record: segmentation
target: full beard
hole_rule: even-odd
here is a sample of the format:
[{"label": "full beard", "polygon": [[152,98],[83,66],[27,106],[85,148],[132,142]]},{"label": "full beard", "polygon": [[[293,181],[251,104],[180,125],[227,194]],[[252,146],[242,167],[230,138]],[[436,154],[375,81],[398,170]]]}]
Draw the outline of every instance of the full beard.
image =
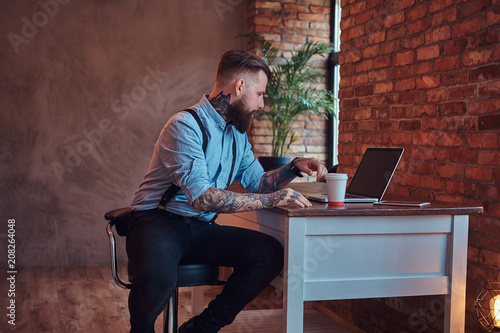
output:
[{"label": "full beard", "polygon": [[239,132],[244,133],[248,131],[251,125],[253,118],[257,111],[252,111],[248,110],[246,103],[246,99],[243,98],[233,103],[228,106],[227,114],[226,114],[230,124],[234,125]]}]

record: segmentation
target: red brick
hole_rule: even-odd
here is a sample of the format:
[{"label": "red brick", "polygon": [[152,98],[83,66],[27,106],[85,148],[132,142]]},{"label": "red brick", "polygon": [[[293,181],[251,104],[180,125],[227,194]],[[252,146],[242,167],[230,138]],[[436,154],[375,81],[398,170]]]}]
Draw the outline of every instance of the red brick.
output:
[{"label": "red brick", "polygon": [[484,81],[490,81],[498,79],[500,79],[500,65],[496,64],[491,64],[493,65],[489,65],[478,68],[472,70],[470,74],[470,78],[471,82]]},{"label": "red brick", "polygon": [[448,73],[450,72],[444,73],[442,75],[442,81],[444,86],[453,86],[462,84],[466,84],[470,82],[469,77],[469,71],[463,71],[459,72],[454,72]]},{"label": "red brick", "polygon": [[429,12],[432,13],[436,12],[445,8],[453,5],[453,0],[435,0],[431,2],[429,6]]},{"label": "red brick", "polygon": [[434,29],[427,33],[426,34],[426,44],[431,44],[450,39],[451,34],[451,30],[449,26],[443,26]]},{"label": "red brick", "polygon": [[411,64],[414,62],[415,58],[415,52],[413,51],[405,51],[407,52],[398,53],[395,55],[394,60],[394,65],[397,66],[401,66]]},{"label": "red brick", "polygon": [[500,13],[498,9],[494,11],[487,11],[486,14],[485,23],[484,21],[485,27],[489,27],[489,26],[498,24],[499,21],[500,23]]},{"label": "red brick", "polygon": [[469,133],[467,136],[467,142],[471,148],[498,148],[498,139],[499,137],[497,133]]},{"label": "red brick", "polygon": [[408,35],[412,35],[426,30],[430,27],[431,23],[429,18],[425,18],[420,20],[411,22],[407,24],[407,33]]},{"label": "red brick", "polygon": [[452,87],[448,89],[448,96],[449,100],[463,100],[469,98],[474,97],[477,95],[476,90],[476,86],[474,85],[470,85],[468,86],[464,86]]},{"label": "red brick", "polygon": [[415,117],[420,117],[424,115],[431,116],[431,117],[435,116],[437,112],[437,108],[435,104],[426,104],[424,105],[414,105],[412,111],[412,116]]},{"label": "red brick", "polygon": [[434,72],[434,65],[432,61],[425,61],[423,62],[419,62],[415,64],[411,67],[411,71],[410,74],[414,76],[418,75],[427,74],[433,72]]},{"label": "red brick", "polygon": [[439,134],[438,132],[438,138],[437,143],[439,146],[448,147],[459,147],[464,145],[465,143],[461,135],[457,133],[440,132]]},{"label": "red brick", "polygon": [[361,86],[355,87],[355,94],[357,97],[362,96],[373,95],[374,86],[372,85],[363,85],[365,86]]},{"label": "red brick", "polygon": [[387,31],[387,36],[386,34],[387,40],[393,40],[397,39],[397,43],[399,44],[401,43],[400,39],[407,35],[407,29],[405,25],[398,25],[400,26],[395,26],[391,28]]},{"label": "red brick", "polygon": [[404,12],[399,12],[394,14],[385,16],[384,21],[384,26],[387,28],[389,28],[397,24],[404,22],[405,18]]},{"label": "red brick", "polygon": [[493,82],[488,82],[482,83],[479,87],[479,96],[483,97],[484,96],[496,96],[500,95],[500,81],[497,81]]},{"label": "red brick", "polygon": [[348,52],[348,53],[344,55],[344,59],[345,63],[352,63],[357,62],[361,59],[361,55],[360,51],[351,51],[353,52]]},{"label": "red brick", "polygon": [[459,54],[460,55],[462,54],[464,49],[466,49],[468,43],[468,39],[466,38],[462,38],[462,39],[446,41],[443,45],[443,54],[444,56],[449,55]]},{"label": "red brick", "polygon": [[[283,22],[284,26],[288,27],[303,28],[308,28],[308,22],[297,20],[284,20]],[[271,25],[279,25],[279,18],[278,20],[277,18],[278,22]]]},{"label": "red brick", "polygon": [[381,31],[369,35],[369,43],[371,44],[375,44],[384,42],[386,38],[385,31]]},{"label": "red brick", "polygon": [[468,17],[483,11],[485,8],[491,4],[491,0],[469,0],[468,2],[463,5],[459,7],[459,17],[462,18]]},{"label": "red brick", "polygon": [[355,18],[356,24],[359,25],[369,22],[372,18],[372,13],[369,11],[368,11],[356,15]]},{"label": "red brick", "polygon": [[461,115],[465,114],[467,109],[466,106],[465,102],[448,102],[446,103],[439,104],[439,105],[438,109],[441,116],[448,116]]},{"label": "red brick", "polygon": [[448,89],[438,89],[440,88],[436,89],[428,90],[426,93],[426,101],[429,102],[436,102],[445,100],[448,96]]},{"label": "red brick", "polygon": [[491,50],[482,50],[480,51],[475,51],[467,53],[463,55],[463,64],[466,66],[476,66],[489,63],[492,59],[493,51]]},{"label": "red brick", "polygon": [[[301,12],[307,12],[309,11],[309,7],[308,5],[292,4],[283,4],[283,6],[285,10]],[[280,4],[282,3],[278,2],[278,6],[282,5]],[[277,8],[273,8],[276,9],[280,9],[279,7]]]},{"label": "red brick", "polygon": [[478,120],[478,129],[481,130],[500,130],[500,114],[496,114],[494,115],[490,115],[480,116]]},{"label": "red brick", "polygon": [[325,19],[325,15],[321,14],[300,13],[299,13],[298,15],[298,19],[300,20],[309,21],[324,21]]},{"label": "red brick", "polygon": [[403,120],[399,122],[399,130],[402,131],[412,131],[410,132],[419,131],[421,128],[421,120]]},{"label": "red brick", "polygon": [[383,43],[382,45],[381,43],[381,49],[380,53],[383,55],[395,53],[399,52],[401,49],[401,40],[399,37],[398,39]]},{"label": "red brick", "polygon": [[413,21],[419,19],[427,15],[428,4],[424,3],[410,9],[406,11],[406,15],[407,21]]},{"label": "red brick", "polygon": [[456,8],[452,8],[442,12],[436,13],[432,16],[432,25],[435,26],[440,26],[444,24],[449,24],[456,21],[457,19],[457,10]]},{"label": "red brick", "polygon": [[487,165],[492,166],[496,168],[500,165],[500,151],[496,150],[492,150],[494,151],[479,151],[478,160],[478,164],[483,165]]},{"label": "red brick", "polygon": [[471,180],[482,181],[491,181],[492,179],[492,170],[488,168],[472,167],[466,167],[465,172],[465,179]]},{"label": "red brick", "polygon": [[350,28],[356,26],[355,17],[348,17],[346,18],[341,20],[340,25],[341,31],[345,31]]},{"label": "red brick", "polygon": [[350,7],[350,11],[351,15],[354,14],[360,13],[366,10],[366,2],[364,1],[360,1],[362,2],[358,2],[354,3],[354,5]]},{"label": "red brick", "polygon": [[302,44],[306,42],[306,38],[302,36],[297,36],[285,35],[283,36],[282,37],[284,42],[299,44]]},{"label": "red brick", "polygon": [[312,13],[330,14],[330,7],[318,6],[311,6],[310,9]]},{"label": "red brick", "polygon": [[456,69],[460,67],[460,56],[456,55],[454,56],[449,56],[436,59],[435,64],[435,70],[438,71],[447,71],[452,69]]},{"label": "red brick", "polygon": [[281,9],[281,3],[279,2],[261,1],[257,1],[255,2],[255,6],[258,10],[258,8],[275,9]]},{"label": "red brick", "polygon": [[413,144],[419,146],[435,146],[437,143],[437,139],[435,134],[433,133],[414,133],[413,136]]},{"label": "red brick", "polygon": [[435,46],[430,46],[423,48],[418,49],[417,52],[417,59],[418,61],[427,60],[440,57],[439,56],[439,46],[437,45],[433,45]]},{"label": "red brick", "polygon": [[422,33],[417,35],[413,35],[402,40],[403,48],[407,48],[414,49],[418,48],[425,44],[425,35],[426,34]]},{"label": "red brick", "polygon": [[444,178],[461,178],[462,170],[462,165],[457,163],[441,163],[437,165],[436,166],[436,174]]},{"label": "red brick", "polygon": [[418,77],[416,80],[417,87],[420,89],[427,89],[439,87],[441,84],[440,79],[440,75],[434,75],[432,76],[426,76]]},{"label": "red brick", "polygon": [[423,131],[432,130],[444,130],[448,128],[448,124],[444,119],[440,118],[434,118],[436,117],[430,118],[426,117],[422,119],[422,129]]},{"label": "red brick", "polygon": [[374,85],[374,94],[382,94],[387,93],[393,91],[394,85],[392,82],[384,82],[382,83],[378,83]]},{"label": "red brick", "polygon": [[378,54],[380,49],[380,45],[378,44],[375,45],[366,47],[362,50],[362,55],[364,59],[372,58],[376,57]]},{"label": "red brick", "polygon": [[480,30],[482,25],[482,22],[481,17],[477,16],[472,18],[465,20],[460,21],[452,26],[452,37],[454,38],[461,37],[467,35],[469,35]]},{"label": "red brick", "polygon": [[264,25],[273,26],[280,25],[281,21],[281,19],[277,18],[271,18],[259,17],[255,17],[254,22],[255,25]]},{"label": "red brick", "polygon": [[388,67],[392,65],[391,58],[388,56],[384,56],[386,57],[379,57],[375,59],[374,60],[374,68],[383,68]]},{"label": "red brick", "polygon": [[406,91],[413,90],[415,87],[415,79],[411,78],[408,78],[408,79],[397,81],[394,86],[394,91]]},{"label": "red brick", "polygon": [[420,179],[420,187],[425,189],[436,190],[444,190],[445,188],[445,183],[442,179],[435,177],[421,176]]},{"label": "red brick", "polygon": [[395,132],[397,133],[391,133],[390,140],[390,141],[392,144],[397,146],[402,145],[408,146],[408,145],[412,144],[412,134],[410,133],[401,133]]},{"label": "red brick", "polygon": [[398,102],[402,104],[416,104],[421,103],[425,101],[425,95],[417,91],[411,91],[409,92],[404,92],[399,94],[398,98]]},{"label": "red brick", "polygon": [[461,148],[458,148],[454,149],[450,149],[449,154],[449,159],[452,161],[456,162],[460,162],[464,164],[476,164],[478,159],[478,154],[476,150],[467,149]]},{"label": "red brick", "polygon": [[498,112],[499,109],[500,111],[500,98],[492,98],[490,99],[484,99],[480,101],[471,101],[469,105],[469,114],[486,114]]}]

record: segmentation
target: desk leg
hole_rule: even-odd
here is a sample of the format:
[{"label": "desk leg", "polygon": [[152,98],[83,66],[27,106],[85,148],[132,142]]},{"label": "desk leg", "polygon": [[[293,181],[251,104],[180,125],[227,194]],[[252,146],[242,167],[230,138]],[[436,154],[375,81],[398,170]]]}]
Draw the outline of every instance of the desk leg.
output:
[{"label": "desk leg", "polygon": [[450,284],[449,290],[449,294],[445,296],[445,313],[444,332],[451,333],[464,333],[465,325],[466,274],[467,262],[468,216],[454,216],[452,230],[450,245],[448,249],[448,264]]},{"label": "desk leg", "polygon": [[304,264],[305,242],[305,218],[289,218],[285,224],[285,235],[284,240],[285,256],[284,275],[285,273],[283,293],[284,291],[283,313],[284,327],[282,332],[289,333],[299,333],[303,332],[304,301],[303,297],[304,293]]}]

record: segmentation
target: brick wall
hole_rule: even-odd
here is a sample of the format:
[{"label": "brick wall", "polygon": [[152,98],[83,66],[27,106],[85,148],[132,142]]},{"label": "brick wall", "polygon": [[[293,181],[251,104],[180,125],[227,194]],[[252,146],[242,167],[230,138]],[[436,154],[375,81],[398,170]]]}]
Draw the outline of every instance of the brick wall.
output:
[{"label": "brick wall", "polygon": [[[273,42],[274,46],[280,49],[279,58],[284,59],[290,58],[293,52],[297,50],[305,43],[306,39],[329,42],[330,30],[330,0],[315,0],[259,1],[249,0],[248,5],[249,32],[259,33]],[[328,132],[325,117],[314,115],[300,117],[293,125],[298,139],[290,148],[288,156],[300,156],[317,157],[324,161],[327,160],[327,138]],[[271,143],[269,123],[263,119],[256,119],[249,134],[254,153],[259,156],[271,155]],[[316,65],[326,68],[325,57]],[[249,50],[254,51],[253,45],[249,44]],[[323,87],[325,87],[326,75]]]},{"label": "brick wall", "polygon": [[[483,281],[500,281],[500,110],[500,2],[496,0],[443,0],[429,1],[407,0],[342,0],[342,13],[339,150],[339,162],[342,171],[352,176],[365,149],[370,146],[391,147],[403,147],[407,150],[388,191],[410,197],[484,206],[483,216],[471,216],[469,238],[467,288],[466,332],[480,332],[475,319],[474,300],[477,285]],[[443,297],[404,298],[402,310],[395,311],[385,306],[383,300],[325,302],[326,306],[368,332],[443,332]]]}]

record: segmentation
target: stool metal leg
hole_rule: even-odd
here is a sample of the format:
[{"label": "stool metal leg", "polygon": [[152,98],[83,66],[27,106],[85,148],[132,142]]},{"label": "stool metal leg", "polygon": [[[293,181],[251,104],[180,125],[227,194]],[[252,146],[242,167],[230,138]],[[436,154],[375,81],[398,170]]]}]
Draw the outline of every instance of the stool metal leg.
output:
[{"label": "stool metal leg", "polygon": [[175,288],[163,312],[164,333],[177,333],[178,325],[178,288]]}]

